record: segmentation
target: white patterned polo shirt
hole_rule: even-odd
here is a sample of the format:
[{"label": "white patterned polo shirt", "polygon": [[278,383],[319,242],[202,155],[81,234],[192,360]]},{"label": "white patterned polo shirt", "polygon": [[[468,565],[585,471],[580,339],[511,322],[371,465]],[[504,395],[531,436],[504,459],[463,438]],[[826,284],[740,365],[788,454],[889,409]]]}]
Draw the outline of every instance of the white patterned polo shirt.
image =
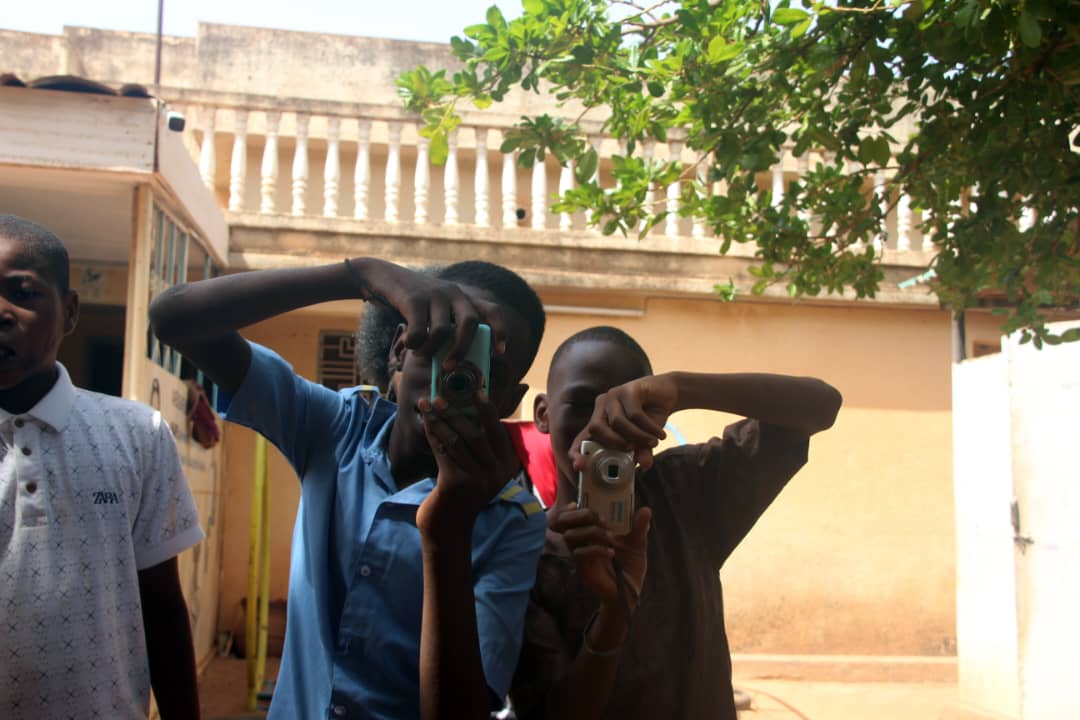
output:
[{"label": "white patterned polo shirt", "polygon": [[65,369],[59,365],[59,380],[31,411],[16,416],[0,409],[0,681],[0,713],[6,720],[69,718],[145,719],[149,706],[150,681],[137,574],[177,555],[203,539],[194,502],[182,472],[174,440],[162,415],[145,405],[74,388]]}]

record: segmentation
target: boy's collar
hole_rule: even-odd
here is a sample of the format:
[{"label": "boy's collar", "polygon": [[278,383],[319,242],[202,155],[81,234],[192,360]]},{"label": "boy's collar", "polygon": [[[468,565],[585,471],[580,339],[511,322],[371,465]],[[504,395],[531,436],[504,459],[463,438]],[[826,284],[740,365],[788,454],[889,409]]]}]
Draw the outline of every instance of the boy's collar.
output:
[{"label": "boy's collar", "polygon": [[[63,428],[74,402],[75,396],[75,388],[66,369],[61,363],[56,362],[57,377],[55,382],[48,392],[28,411],[18,415],[32,417],[48,425],[57,432]],[[6,422],[17,416],[0,407],[0,423]]]}]

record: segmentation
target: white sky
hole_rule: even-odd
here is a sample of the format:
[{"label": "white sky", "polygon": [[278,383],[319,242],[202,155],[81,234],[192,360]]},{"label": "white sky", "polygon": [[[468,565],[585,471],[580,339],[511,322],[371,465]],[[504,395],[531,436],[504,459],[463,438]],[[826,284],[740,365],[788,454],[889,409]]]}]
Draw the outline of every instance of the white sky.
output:
[{"label": "white sky", "polygon": [[[464,26],[482,22],[487,8],[495,3],[508,18],[520,16],[521,0],[165,0],[164,34],[194,36],[199,21],[307,31],[448,43],[451,35],[461,35]],[[146,32],[156,32],[158,0],[0,0],[0,28],[57,35],[65,25]]]}]

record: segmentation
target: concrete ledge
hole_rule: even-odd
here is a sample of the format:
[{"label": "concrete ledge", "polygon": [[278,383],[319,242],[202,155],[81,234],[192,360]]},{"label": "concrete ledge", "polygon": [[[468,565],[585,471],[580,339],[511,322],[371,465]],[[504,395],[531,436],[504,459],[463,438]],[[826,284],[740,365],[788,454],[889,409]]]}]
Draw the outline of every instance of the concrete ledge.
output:
[{"label": "concrete ledge", "polygon": [[[742,679],[776,679],[821,682],[827,681],[846,682],[872,682],[957,683],[957,659],[953,657],[915,656],[814,655],[733,654],[733,676]],[[966,720],[958,716],[956,720]]]}]

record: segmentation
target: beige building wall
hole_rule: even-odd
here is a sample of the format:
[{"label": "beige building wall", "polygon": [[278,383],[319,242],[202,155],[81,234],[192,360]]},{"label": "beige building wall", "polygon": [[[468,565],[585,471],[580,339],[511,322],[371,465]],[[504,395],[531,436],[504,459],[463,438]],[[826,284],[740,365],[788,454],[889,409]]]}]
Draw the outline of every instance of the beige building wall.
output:
[{"label": "beige building wall", "polygon": [[[950,319],[945,312],[856,307],[851,309],[663,299],[651,299],[639,318],[552,313],[539,357],[525,380],[534,388],[543,388],[549,359],[559,343],[573,332],[595,324],[617,325],[637,337],[651,355],[656,370],[764,371],[818,376],[839,387],[846,401],[835,427],[812,440],[809,461],[723,569],[729,630],[734,652],[912,655],[947,655],[955,652],[955,559],[950,442]],[[231,425],[227,432],[227,513],[222,601],[223,628],[239,627],[241,599],[245,593],[253,433]],[[304,376],[315,378],[318,329],[350,329],[348,316],[295,313],[254,326],[247,335],[276,349]],[[272,569],[271,598],[286,597],[289,549],[299,486],[284,460],[275,451],[271,466]],[[672,421],[689,442],[703,441],[732,419],[710,412],[679,413]]]}]

